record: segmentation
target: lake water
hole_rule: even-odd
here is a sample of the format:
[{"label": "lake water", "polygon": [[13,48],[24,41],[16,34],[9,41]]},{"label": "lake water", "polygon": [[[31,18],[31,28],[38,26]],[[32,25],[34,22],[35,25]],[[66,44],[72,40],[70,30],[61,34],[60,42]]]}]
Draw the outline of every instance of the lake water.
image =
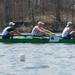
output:
[{"label": "lake water", "polygon": [[21,44],[22,43],[16,44],[6,44],[0,43],[0,75],[75,75],[75,45],[73,44],[52,44],[54,43],[50,44],[52,43],[48,44],[50,43],[46,44],[25,44],[27,43],[23,44],[25,43]]}]

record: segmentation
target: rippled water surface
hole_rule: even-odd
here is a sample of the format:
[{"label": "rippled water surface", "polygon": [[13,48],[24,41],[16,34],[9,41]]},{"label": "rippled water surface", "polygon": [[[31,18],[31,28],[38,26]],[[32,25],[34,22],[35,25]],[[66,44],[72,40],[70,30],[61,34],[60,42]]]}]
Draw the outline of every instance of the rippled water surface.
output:
[{"label": "rippled water surface", "polygon": [[75,45],[73,44],[23,44],[25,43],[21,44],[20,43],[18,44],[6,44],[0,43],[0,75],[75,75]]}]

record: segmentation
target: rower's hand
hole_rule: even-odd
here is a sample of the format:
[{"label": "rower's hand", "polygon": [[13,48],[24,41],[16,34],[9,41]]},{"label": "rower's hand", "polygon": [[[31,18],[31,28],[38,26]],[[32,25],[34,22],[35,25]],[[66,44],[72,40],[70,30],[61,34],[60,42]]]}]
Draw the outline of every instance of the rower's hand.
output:
[{"label": "rower's hand", "polygon": [[53,37],[57,36],[55,34],[51,34],[52,35],[49,35],[49,37],[52,36]]},{"label": "rower's hand", "polygon": [[50,34],[53,35],[55,35],[55,33]]}]

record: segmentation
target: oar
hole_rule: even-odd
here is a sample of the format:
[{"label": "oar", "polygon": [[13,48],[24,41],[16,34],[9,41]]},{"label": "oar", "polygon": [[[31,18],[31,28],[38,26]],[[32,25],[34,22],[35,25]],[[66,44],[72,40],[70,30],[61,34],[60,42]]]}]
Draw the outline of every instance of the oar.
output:
[{"label": "oar", "polygon": [[[11,36],[32,36],[32,34],[30,33],[26,33],[24,34],[19,34],[21,35],[15,34]],[[1,37],[3,35],[1,34],[0,34]]]},{"label": "oar", "polygon": [[15,34],[12,36],[32,36],[32,34],[30,33],[25,33],[23,34],[19,34],[21,35]]},{"label": "oar", "polygon": [[56,34],[48,30],[43,28],[43,30],[44,30],[46,34],[50,35],[54,35]]}]

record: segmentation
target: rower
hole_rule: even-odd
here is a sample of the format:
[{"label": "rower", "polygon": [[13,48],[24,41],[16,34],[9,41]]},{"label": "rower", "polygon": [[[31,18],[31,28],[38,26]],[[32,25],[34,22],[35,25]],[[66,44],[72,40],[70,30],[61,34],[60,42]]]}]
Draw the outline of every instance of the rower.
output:
[{"label": "rower", "polygon": [[70,39],[71,37],[72,32],[71,34],[72,30],[73,32],[73,25],[71,21],[67,22],[67,24],[62,33],[62,37],[65,39]]},{"label": "rower", "polygon": [[9,22],[8,26],[3,30],[2,35],[3,40],[4,39],[8,39],[12,37],[15,29],[16,27],[15,28],[15,23],[13,22]]},{"label": "rower", "polygon": [[41,21],[39,21],[36,26],[32,29],[32,35],[35,36],[47,36],[54,33],[52,33],[52,32],[46,29],[45,28],[45,23]]},{"label": "rower", "polygon": [[70,31],[71,38],[75,38],[75,25],[74,25],[71,27],[72,29],[71,33]]}]

